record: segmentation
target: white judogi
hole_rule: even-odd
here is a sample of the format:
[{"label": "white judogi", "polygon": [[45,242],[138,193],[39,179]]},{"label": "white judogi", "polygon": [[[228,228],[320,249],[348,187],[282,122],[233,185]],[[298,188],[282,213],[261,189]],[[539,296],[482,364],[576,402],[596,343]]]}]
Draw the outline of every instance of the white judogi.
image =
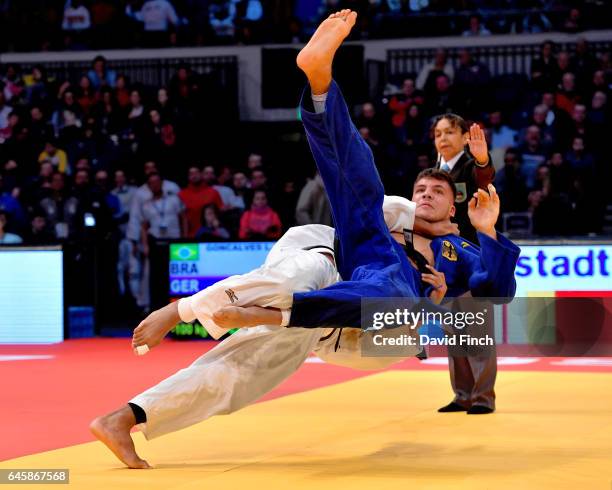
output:
[{"label": "white judogi", "polygon": [[[361,329],[343,329],[338,343],[338,334],[329,335],[333,329],[326,328],[316,329],[259,326],[238,331],[184,369],[130,400],[144,409],[148,421],[140,426],[147,440],[192,425],[215,415],[231,413],[250,404],[276,387],[298,369],[312,352],[327,362],[359,369],[381,369],[404,359],[399,357],[362,357],[361,352]],[[192,321],[196,318],[208,329],[223,333],[222,329],[213,323],[211,317],[215,310],[227,305],[242,306],[258,305],[284,309],[291,306],[293,293],[324,288],[338,281],[339,276],[331,261],[320,252],[330,252],[333,248],[334,230],[324,225],[306,225],[292,228],[272,248],[263,266],[247,274],[227,278],[179,303],[179,312],[183,321]],[[404,227],[412,228],[414,213],[411,205],[409,225]],[[398,224],[396,217],[389,216],[387,222]],[[416,355],[421,349],[415,346],[414,352],[406,355]],[[306,247],[317,247],[310,250],[302,250]]]}]

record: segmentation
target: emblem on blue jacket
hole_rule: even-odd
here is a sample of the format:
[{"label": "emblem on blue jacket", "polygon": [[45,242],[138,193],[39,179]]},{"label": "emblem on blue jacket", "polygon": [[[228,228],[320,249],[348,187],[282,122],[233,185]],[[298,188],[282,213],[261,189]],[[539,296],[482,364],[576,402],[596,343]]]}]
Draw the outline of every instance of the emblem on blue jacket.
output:
[{"label": "emblem on blue jacket", "polygon": [[455,183],[456,191],[456,197],[455,202],[457,203],[461,203],[467,200],[467,190],[466,183]]},{"label": "emblem on blue jacket", "polygon": [[458,260],[458,256],[455,248],[451,242],[447,240],[444,240],[442,246],[442,256],[450,261],[456,261]]}]

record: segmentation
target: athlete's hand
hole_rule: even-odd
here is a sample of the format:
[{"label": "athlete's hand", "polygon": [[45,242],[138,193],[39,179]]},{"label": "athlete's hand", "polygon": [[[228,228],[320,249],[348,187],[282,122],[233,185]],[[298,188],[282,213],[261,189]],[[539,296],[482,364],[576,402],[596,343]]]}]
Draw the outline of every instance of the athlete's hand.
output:
[{"label": "athlete's hand", "polygon": [[438,222],[430,222],[416,216],[414,223],[414,232],[422,236],[433,237],[448,235],[450,234],[459,236],[460,232],[458,225],[447,220]]},{"label": "athlete's hand", "polygon": [[430,300],[436,304],[440,304],[445,295],[447,291],[447,286],[444,273],[438,271],[432,266],[428,264],[427,267],[431,272],[430,274],[422,274],[422,281],[431,285],[433,289],[429,296]]},{"label": "athlete's hand", "polygon": [[477,231],[487,235],[496,240],[495,222],[497,222],[500,211],[500,200],[495,188],[492,184],[488,184],[488,194],[484,189],[479,189],[470,200],[468,204],[468,215],[471,223]]}]

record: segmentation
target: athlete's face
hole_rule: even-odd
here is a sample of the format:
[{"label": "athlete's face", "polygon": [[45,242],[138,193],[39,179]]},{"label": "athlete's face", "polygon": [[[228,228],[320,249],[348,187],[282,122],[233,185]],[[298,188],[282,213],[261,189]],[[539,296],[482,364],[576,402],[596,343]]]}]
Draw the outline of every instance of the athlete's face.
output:
[{"label": "athlete's face", "polygon": [[416,216],[431,222],[436,222],[448,220],[455,214],[454,199],[453,193],[450,187],[446,182],[428,177],[424,177],[415,183],[413,191],[412,199],[416,204]]},{"label": "athlete's face", "polygon": [[445,161],[448,161],[462,151],[467,143],[467,139],[468,133],[463,134],[461,128],[457,125],[452,125],[448,119],[442,118],[436,125],[434,129],[434,139],[437,152],[441,154]]}]

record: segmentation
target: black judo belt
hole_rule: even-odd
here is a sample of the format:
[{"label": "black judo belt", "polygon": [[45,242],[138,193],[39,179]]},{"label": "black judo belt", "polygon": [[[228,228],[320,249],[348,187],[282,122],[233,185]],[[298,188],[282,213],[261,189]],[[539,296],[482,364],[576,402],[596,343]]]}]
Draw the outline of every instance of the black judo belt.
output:
[{"label": "black judo belt", "polygon": [[337,352],[338,348],[339,348],[341,335],[344,327],[337,327],[332,329],[332,330],[329,334],[324,336],[319,339],[319,343],[320,342],[327,340],[333,336],[338,329],[338,335],[334,347],[334,352]]}]

